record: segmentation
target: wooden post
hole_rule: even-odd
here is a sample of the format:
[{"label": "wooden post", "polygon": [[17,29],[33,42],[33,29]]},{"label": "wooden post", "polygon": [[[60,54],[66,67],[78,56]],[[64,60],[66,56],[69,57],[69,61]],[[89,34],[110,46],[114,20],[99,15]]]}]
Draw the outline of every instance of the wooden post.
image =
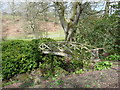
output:
[{"label": "wooden post", "polygon": [[91,51],[92,55],[91,59],[93,62],[97,62],[100,61],[99,54],[99,50],[102,50],[104,48],[95,48],[97,49],[92,49]]}]

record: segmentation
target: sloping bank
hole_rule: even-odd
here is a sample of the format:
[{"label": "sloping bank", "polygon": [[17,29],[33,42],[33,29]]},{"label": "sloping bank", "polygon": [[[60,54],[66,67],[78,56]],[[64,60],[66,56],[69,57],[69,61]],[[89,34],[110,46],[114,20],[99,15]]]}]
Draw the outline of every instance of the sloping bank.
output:
[{"label": "sloping bank", "polygon": [[118,76],[120,73],[120,69],[119,71],[118,66],[114,66],[110,69],[99,71],[97,71],[87,72],[83,74],[80,74],[76,75],[78,74],[73,75],[75,74],[67,76],[66,76],[56,80],[50,81],[44,81],[39,85],[34,86],[31,88],[118,88],[120,83],[118,82],[119,80]]}]

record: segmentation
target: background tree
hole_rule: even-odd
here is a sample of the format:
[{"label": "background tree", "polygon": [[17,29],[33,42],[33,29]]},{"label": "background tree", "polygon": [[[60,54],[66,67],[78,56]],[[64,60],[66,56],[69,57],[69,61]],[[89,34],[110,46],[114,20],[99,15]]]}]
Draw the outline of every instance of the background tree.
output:
[{"label": "background tree", "polygon": [[40,29],[39,22],[41,19],[46,21],[47,20],[46,15],[47,17],[46,11],[47,13],[47,10],[49,7],[47,3],[39,2],[29,2],[27,3],[26,1],[25,10],[26,10],[25,17],[26,15],[25,20],[27,21],[24,21],[28,23],[25,24],[27,28],[26,31],[26,32],[30,33],[34,33],[36,39],[37,38],[43,37],[44,32],[47,33],[45,31]]},{"label": "background tree", "polygon": [[[106,16],[104,13],[105,17],[103,17],[103,14],[98,14],[98,13],[91,15],[91,14],[89,15],[85,18],[80,20],[78,24],[76,36],[77,40],[77,42],[90,44],[97,47],[104,47],[106,51],[110,52],[111,53],[116,53],[120,52],[119,49],[120,51],[120,43],[119,45],[120,40],[119,25],[120,27],[119,20],[119,1],[116,5],[116,3],[113,3],[113,5],[110,4],[111,7],[112,5],[112,9],[114,9],[114,13],[113,11],[112,13],[108,15],[108,12]],[[106,11],[106,8],[103,10],[101,11]],[[110,7],[109,9],[110,12]]]},{"label": "background tree", "polygon": [[16,11],[15,6],[16,8],[15,4],[16,5],[14,0],[11,1],[13,2],[8,2],[8,4],[11,10],[11,14],[13,17],[13,21],[15,21],[15,9]]},{"label": "background tree", "polygon": [[110,1],[108,0],[106,1],[105,10],[105,15],[109,15],[110,11],[109,13],[110,9]]}]

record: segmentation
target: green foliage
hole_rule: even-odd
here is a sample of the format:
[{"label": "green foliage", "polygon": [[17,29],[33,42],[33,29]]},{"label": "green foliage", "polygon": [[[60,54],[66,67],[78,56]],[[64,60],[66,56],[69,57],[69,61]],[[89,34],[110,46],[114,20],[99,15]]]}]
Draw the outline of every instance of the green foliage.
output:
[{"label": "green foliage", "polygon": [[[78,39],[79,42],[88,43],[94,46],[99,47],[106,47],[104,46],[109,47],[111,46],[112,47],[113,42],[114,44],[114,39],[112,35],[111,35],[109,31],[110,31],[110,30],[113,26],[113,24],[115,23],[111,22],[111,18],[98,18],[88,17],[88,19],[85,19],[83,23],[80,23],[80,27],[82,28],[79,28],[80,33],[79,31],[80,35],[81,33],[80,37],[82,37]],[[90,19],[93,18],[93,20]],[[88,26],[85,25],[88,24]],[[92,21],[89,21],[90,20]],[[89,22],[86,22],[87,21]]]},{"label": "green foliage", "polygon": [[[17,74],[18,74],[31,71],[32,70],[39,67],[39,62],[42,62],[42,60],[46,59],[42,57],[45,55],[42,55],[38,48],[39,42],[42,42],[53,41],[55,40],[47,39],[38,39],[40,40],[24,41],[20,40],[16,40],[6,41],[2,42],[2,70],[3,80],[6,79],[8,79]],[[50,59],[47,60],[51,61],[51,57]],[[47,56],[46,60],[48,58]],[[48,63],[50,63],[49,61]]]},{"label": "green foliage", "polygon": [[119,22],[120,22],[118,15],[119,9],[118,10],[119,6],[118,4],[118,6],[114,6],[115,9],[117,9],[115,13],[109,16],[103,17],[88,16],[87,18],[83,19],[81,19],[78,25],[76,36],[76,38],[77,42],[90,44],[91,45],[98,47],[104,47],[106,51],[110,52],[111,53],[119,53],[120,51],[120,35],[119,30],[120,26]]},{"label": "green foliage", "polygon": [[28,81],[26,81],[19,86],[21,88],[25,88],[29,87],[34,86],[34,82]]},{"label": "green foliage", "polygon": [[56,72],[55,68],[60,66],[62,64],[60,60],[61,60],[61,58],[57,56],[49,55],[42,55],[41,58],[41,63],[39,65],[40,68],[46,72],[43,72],[43,75],[46,77],[51,77],[55,75],[55,70]]},{"label": "green foliage", "polygon": [[44,74],[44,76],[48,78],[49,77],[53,77],[53,76],[57,77],[58,76],[62,76],[67,74],[71,72],[74,72],[78,67],[79,69],[82,68],[83,64],[82,66],[83,63],[82,62],[77,60],[73,60],[67,61],[67,59],[59,56],[45,55],[46,56],[42,56],[42,63],[40,63],[39,67],[45,71],[43,74]]},{"label": "green foliage", "polygon": [[91,86],[92,85],[87,85],[89,84],[85,85],[86,88],[90,88]]},{"label": "green foliage", "polygon": [[19,40],[14,40],[12,41],[6,41],[2,43],[2,71],[3,79],[8,79],[13,76],[17,74],[22,73],[29,71],[30,71],[35,68],[36,68],[38,64],[36,63],[38,60],[37,56],[38,52],[38,51],[34,49],[34,45],[31,42]]},{"label": "green foliage", "polygon": [[[39,50],[38,46],[39,48],[39,45],[42,43],[55,43],[56,41],[50,38],[41,38],[39,39],[34,39],[33,38],[32,43],[36,45],[34,46],[38,48],[38,49]],[[49,46],[49,45],[48,44],[48,46]]]},{"label": "green foliage", "polygon": [[62,79],[58,79],[54,77],[54,78],[51,79],[55,81],[50,84],[50,88],[53,88],[53,86],[57,86],[62,87],[64,85],[64,81]]},{"label": "green foliage", "polygon": [[120,55],[114,54],[115,55],[111,55],[105,58],[105,60],[114,61],[120,61]]},{"label": "green foliage", "polygon": [[63,85],[64,83],[64,81],[62,80],[58,80],[54,83],[57,85]]},{"label": "green foliage", "polygon": [[[63,56],[57,56],[50,54],[48,55],[41,53],[41,51],[38,46],[39,46],[40,43],[53,42],[55,45],[56,41],[49,38],[43,38],[41,39],[35,39],[31,41],[27,41],[17,40],[6,41],[2,42],[2,46],[3,50],[2,51],[3,55],[2,56],[3,60],[2,65],[3,65],[2,70],[3,80],[8,79],[9,79],[14,76],[14,75],[23,73],[28,72],[29,72],[34,69],[39,68],[42,70],[42,75],[46,78],[56,76],[54,77],[66,75],[69,73],[75,72],[76,73],[82,73],[81,69],[84,65],[86,67],[88,65],[88,61],[87,64],[85,61],[89,59],[88,55],[90,54],[85,53],[86,50],[82,50],[79,54],[77,54],[78,52],[77,50],[75,55],[77,55],[78,56],[74,56],[71,60],[71,58],[61,57]],[[86,56],[87,54],[88,56]]]},{"label": "green foliage", "polygon": [[38,44],[41,43],[50,42],[54,42],[56,41],[50,38],[42,38],[40,39],[33,39],[32,41]]},{"label": "green foliage", "polygon": [[10,81],[6,83],[2,83],[3,88],[4,87],[12,84],[15,83],[20,82],[18,81]]},{"label": "green foliage", "polygon": [[83,68],[83,62],[79,60],[73,59],[71,61],[71,65],[69,66],[71,70],[72,71],[76,71],[74,70],[79,69]]},{"label": "green foliage", "polygon": [[75,74],[79,74],[84,73],[83,69],[79,69],[81,70],[77,70],[73,73]]},{"label": "green foliage", "polygon": [[84,46],[80,47],[80,50],[77,51],[77,50],[72,53],[74,53],[73,57],[71,61],[72,65],[70,66],[76,68],[74,70],[78,69],[79,67],[79,69],[84,68],[85,69],[89,69],[90,60],[91,56],[91,53],[87,51],[89,50],[88,47]]},{"label": "green foliage", "polygon": [[97,70],[101,70],[110,68],[112,65],[112,63],[108,61],[101,61],[103,62],[99,62],[95,64],[95,68],[93,69]]}]

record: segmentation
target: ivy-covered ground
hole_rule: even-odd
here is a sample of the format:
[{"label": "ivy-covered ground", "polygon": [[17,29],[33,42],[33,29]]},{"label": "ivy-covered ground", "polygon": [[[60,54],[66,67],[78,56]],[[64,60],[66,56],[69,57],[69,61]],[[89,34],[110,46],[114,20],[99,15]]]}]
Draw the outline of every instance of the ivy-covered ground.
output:
[{"label": "ivy-covered ground", "polygon": [[120,84],[119,80],[120,78],[118,77],[120,73],[119,67],[117,66],[119,66],[118,62],[114,62],[114,64],[112,68],[104,70],[98,71],[92,71],[86,72],[82,74],[73,74],[65,76],[60,77],[58,78],[54,78],[47,80],[42,80],[40,84],[36,85],[35,84],[34,86],[32,81],[30,81],[24,83],[22,82],[14,83],[10,85],[3,87],[6,88],[25,88],[23,87],[32,88],[119,88],[119,84]]}]

